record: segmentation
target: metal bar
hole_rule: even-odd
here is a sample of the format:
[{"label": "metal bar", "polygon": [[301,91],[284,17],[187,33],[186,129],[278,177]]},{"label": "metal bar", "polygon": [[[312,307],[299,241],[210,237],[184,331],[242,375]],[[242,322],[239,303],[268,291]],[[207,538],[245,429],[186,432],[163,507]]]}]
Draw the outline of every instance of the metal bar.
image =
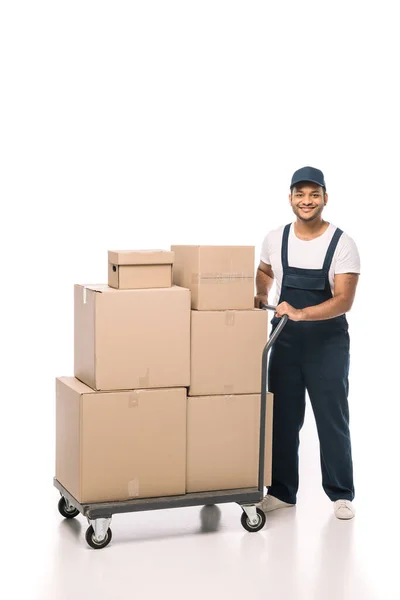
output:
[{"label": "metal bar", "polygon": [[85,515],[92,519],[119,513],[134,512],[196,506],[211,504],[217,504],[235,502],[239,504],[244,503],[250,504],[258,502],[262,499],[257,488],[250,489],[222,491],[203,493],[186,494],[181,496],[176,496],[133,500],[124,502],[91,504],[83,507]]},{"label": "metal bar", "polygon": [[[264,348],[262,356],[262,370],[261,393],[260,422],[259,462],[258,488],[262,496],[264,492],[264,477],[265,455],[265,442],[266,420],[266,399],[268,390],[267,385],[268,353],[285,325],[288,319],[287,315],[284,315],[273,332]],[[261,303],[259,308],[275,311],[277,307],[269,305],[265,305]]]},{"label": "metal bar", "polygon": [[249,488],[230,490],[222,490],[207,492],[192,493],[176,496],[137,499],[117,502],[87,503],[80,503],[74,498],[69,493],[55,478],[54,485],[83,515],[91,519],[100,518],[110,518],[113,514],[122,513],[183,507],[198,506],[210,504],[217,504],[233,502],[240,504],[250,504],[260,502],[262,495],[257,488]]}]

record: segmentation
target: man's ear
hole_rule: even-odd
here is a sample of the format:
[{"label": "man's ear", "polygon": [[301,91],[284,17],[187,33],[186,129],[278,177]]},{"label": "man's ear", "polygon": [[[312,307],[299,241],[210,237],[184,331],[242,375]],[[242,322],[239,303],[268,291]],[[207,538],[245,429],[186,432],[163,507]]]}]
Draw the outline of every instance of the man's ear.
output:
[{"label": "man's ear", "polygon": [[324,198],[324,203],[325,207],[328,201],[328,195],[329,194],[325,193]]}]

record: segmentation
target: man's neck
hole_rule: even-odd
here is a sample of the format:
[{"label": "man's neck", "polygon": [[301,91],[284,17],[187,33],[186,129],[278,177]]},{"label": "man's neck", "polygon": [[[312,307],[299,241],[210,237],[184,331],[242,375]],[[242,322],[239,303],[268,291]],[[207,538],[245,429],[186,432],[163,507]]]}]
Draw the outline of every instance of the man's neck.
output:
[{"label": "man's neck", "polygon": [[329,225],[329,223],[325,221],[321,218],[322,219],[315,220],[308,222],[301,221],[300,219],[297,219],[294,225],[294,231],[296,236],[301,239],[306,240],[310,240],[320,236],[325,232]]}]

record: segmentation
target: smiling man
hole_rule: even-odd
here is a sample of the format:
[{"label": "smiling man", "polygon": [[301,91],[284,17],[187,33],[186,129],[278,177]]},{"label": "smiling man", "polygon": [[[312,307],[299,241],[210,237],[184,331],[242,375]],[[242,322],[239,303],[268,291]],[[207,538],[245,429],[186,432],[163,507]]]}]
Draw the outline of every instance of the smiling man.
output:
[{"label": "smiling man", "polygon": [[322,214],[328,200],[324,176],[320,170],[312,167],[303,167],[294,173],[291,181],[289,201],[296,218],[294,222],[270,232],[264,240],[256,278],[257,294],[254,305],[268,304],[268,294],[276,281],[276,314],[271,321],[273,330],[284,313],[290,318],[271,350],[269,365],[269,388],[274,395],[272,484],[259,506],[266,512],[295,505],[299,482],[298,473],[299,433],[304,422],[306,389],[309,395],[316,422],[319,439],[323,489],[333,503],[336,517],[340,519],[351,519],[355,516],[352,454],[349,425],[348,388],[349,358],[349,336],[346,315],[353,303],[360,270],[360,258],[354,241],[333,224],[323,220]]}]

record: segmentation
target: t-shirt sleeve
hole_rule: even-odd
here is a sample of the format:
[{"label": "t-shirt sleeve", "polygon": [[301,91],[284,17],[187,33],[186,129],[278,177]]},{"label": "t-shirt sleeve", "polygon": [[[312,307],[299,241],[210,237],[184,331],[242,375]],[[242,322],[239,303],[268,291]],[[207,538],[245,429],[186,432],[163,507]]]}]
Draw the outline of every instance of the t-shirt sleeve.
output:
[{"label": "t-shirt sleeve", "polygon": [[260,260],[266,264],[270,265],[271,264],[270,260],[269,239],[269,235],[267,235],[264,239],[261,249]]},{"label": "t-shirt sleeve", "polygon": [[336,260],[335,267],[335,274],[354,273],[360,273],[360,267],[361,267],[358,249],[353,239],[343,233],[343,236]]}]

